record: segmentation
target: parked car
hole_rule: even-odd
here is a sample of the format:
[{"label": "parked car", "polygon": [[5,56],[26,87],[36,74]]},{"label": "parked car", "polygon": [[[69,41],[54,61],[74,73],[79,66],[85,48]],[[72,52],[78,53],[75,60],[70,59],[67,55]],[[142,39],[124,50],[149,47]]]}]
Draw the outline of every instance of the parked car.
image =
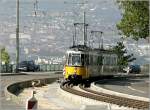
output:
[{"label": "parked car", "polygon": [[140,65],[130,65],[129,68],[130,66],[130,71],[128,72],[133,73],[140,73],[141,71]]},{"label": "parked car", "polygon": [[22,61],[22,63],[21,61],[17,67],[18,72],[19,71],[23,71],[27,72],[32,71],[32,72],[37,71],[40,69],[38,65],[35,65],[34,61]]},{"label": "parked car", "polygon": [[137,73],[137,74],[141,72],[141,70],[140,65],[131,65],[123,69],[123,72],[126,73]]}]

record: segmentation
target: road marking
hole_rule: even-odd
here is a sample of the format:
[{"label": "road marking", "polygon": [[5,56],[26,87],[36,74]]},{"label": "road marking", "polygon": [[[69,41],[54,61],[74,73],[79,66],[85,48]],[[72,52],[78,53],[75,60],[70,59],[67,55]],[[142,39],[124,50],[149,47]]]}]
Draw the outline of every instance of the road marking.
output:
[{"label": "road marking", "polygon": [[130,89],[141,93],[145,93],[146,92],[136,89],[132,88],[131,86],[126,86]]}]

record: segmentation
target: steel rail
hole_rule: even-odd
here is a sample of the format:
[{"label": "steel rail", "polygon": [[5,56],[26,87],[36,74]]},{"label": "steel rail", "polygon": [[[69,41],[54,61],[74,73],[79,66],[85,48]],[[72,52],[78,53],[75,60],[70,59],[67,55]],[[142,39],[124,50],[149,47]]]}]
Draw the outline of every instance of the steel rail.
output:
[{"label": "steel rail", "polygon": [[131,99],[123,97],[112,95],[103,93],[96,91],[86,88],[84,88],[84,87],[80,85],[79,87],[85,91],[85,92],[72,88],[72,84],[70,82],[66,82],[64,83],[59,87],[62,89],[65,91],[66,91],[73,94],[88,98],[93,99],[95,100],[104,102],[118,105],[121,107],[122,106],[126,107],[139,109],[142,110],[148,110],[149,106],[149,102],[139,100]]}]

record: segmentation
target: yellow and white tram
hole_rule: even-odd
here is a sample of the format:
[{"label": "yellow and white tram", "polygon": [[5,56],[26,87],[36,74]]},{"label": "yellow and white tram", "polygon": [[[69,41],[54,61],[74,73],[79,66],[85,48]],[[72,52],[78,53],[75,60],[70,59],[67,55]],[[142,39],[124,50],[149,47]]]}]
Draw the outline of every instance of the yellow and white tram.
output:
[{"label": "yellow and white tram", "polygon": [[87,79],[91,77],[96,77],[104,75],[104,76],[109,75],[114,75],[116,72],[117,68],[117,55],[112,52],[112,51],[101,49],[92,49],[88,47],[80,45],[72,47],[68,51],[67,49],[66,56],[66,60],[64,68],[64,70],[63,74],[65,79],[68,80],[79,79],[77,80]]}]

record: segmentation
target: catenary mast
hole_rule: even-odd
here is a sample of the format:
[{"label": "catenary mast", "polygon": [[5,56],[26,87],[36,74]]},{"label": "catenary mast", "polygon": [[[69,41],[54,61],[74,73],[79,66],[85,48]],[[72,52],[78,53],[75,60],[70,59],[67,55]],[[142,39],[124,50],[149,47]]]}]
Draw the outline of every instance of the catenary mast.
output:
[{"label": "catenary mast", "polygon": [[17,0],[17,8],[16,13],[17,11],[16,22],[16,27],[17,25],[16,30],[16,73],[18,73],[18,71],[17,67],[19,63],[19,52],[20,54],[19,49],[19,0]]}]

